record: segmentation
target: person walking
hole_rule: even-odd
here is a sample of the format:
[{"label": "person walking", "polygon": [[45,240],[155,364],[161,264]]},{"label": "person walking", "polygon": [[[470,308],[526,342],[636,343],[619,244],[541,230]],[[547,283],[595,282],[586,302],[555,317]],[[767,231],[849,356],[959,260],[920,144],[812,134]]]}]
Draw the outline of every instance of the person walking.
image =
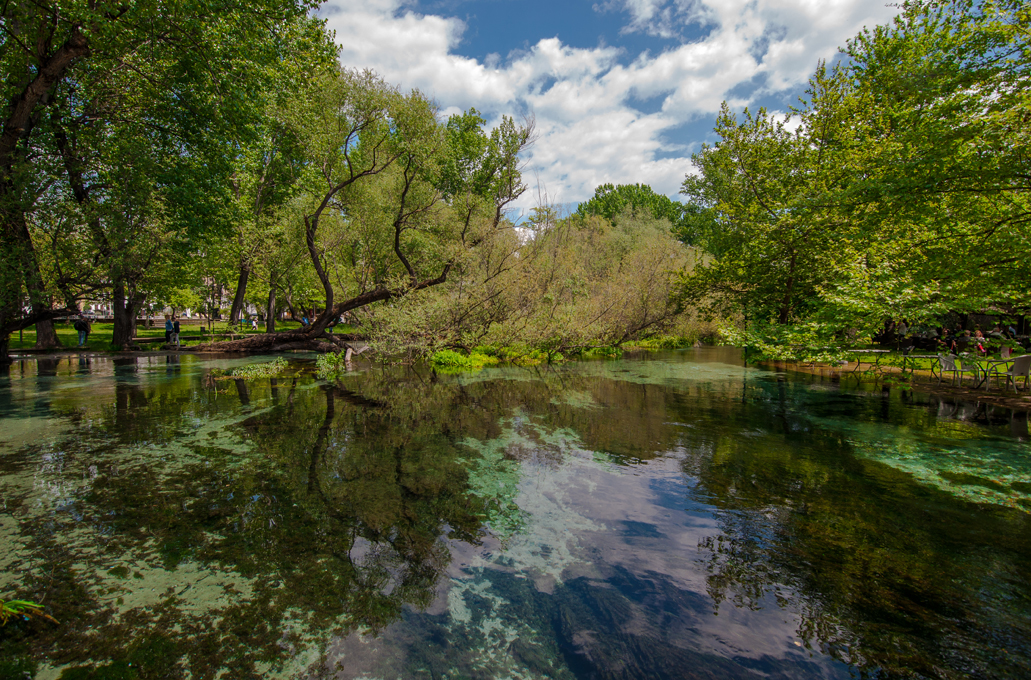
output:
[{"label": "person walking", "polygon": [[171,316],[166,314],[165,317],[165,343],[166,345],[170,343],[173,330],[173,324],[171,318]]},{"label": "person walking", "polygon": [[74,323],[73,327],[78,333],[78,348],[85,348],[91,328],[89,321],[80,315]]},{"label": "person walking", "polygon": [[180,323],[178,317],[176,316],[173,323],[173,328],[172,341],[175,345],[177,350],[181,349],[180,348]]}]

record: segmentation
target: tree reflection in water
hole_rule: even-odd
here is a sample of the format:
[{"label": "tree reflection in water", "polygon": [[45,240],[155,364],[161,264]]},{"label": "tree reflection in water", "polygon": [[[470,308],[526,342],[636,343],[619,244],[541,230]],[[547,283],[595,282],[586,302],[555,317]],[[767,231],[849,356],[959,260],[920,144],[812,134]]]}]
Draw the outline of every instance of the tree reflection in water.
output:
[{"label": "tree reflection in water", "polygon": [[[447,404],[463,397],[453,388],[414,386],[404,379],[390,401],[370,398],[330,385],[314,386],[312,376],[293,378],[283,399],[284,379],[256,381],[218,393],[197,376],[158,388],[133,381],[130,367],[119,364],[110,401],[75,407],[91,413],[89,432],[60,443],[63,471],[90,467],[101,470],[79,497],[25,523],[23,533],[31,538],[32,558],[48,575],[31,577],[29,588],[47,599],[48,610],[65,622],[57,639],[45,627],[17,641],[60,663],[83,661],[83,653],[128,664],[127,649],[161,647],[168,631],[176,630],[175,655],[184,654],[194,677],[212,677],[220,669],[230,669],[235,677],[258,676],[318,632],[381,629],[397,618],[406,604],[423,609],[433,599],[449,557],[446,539],[476,543],[483,532],[484,500],[469,493],[465,459],[471,452],[455,444],[446,432]],[[115,616],[122,607],[94,596],[112,571],[130,592],[135,589],[131,574],[145,572],[144,565],[170,570],[195,569],[197,564],[239,575],[244,581],[229,588],[247,596],[204,602],[200,613],[182,607],[182,592],[163,592],[154,606]],[[188,441],[178,462],[148,454],[151,444],[183,438],[194,422],[233,410],[233,399],[243,415],[255,402],[269,400],[269,409],[229,425]],[[87,525],[99,542],[92,546],[72,536]]]},{"label": "tree reflection in water", "polygon": [[[409,656],[380,659],[366,671],[407,676],[421,669],[489,677],[465,651],[484,642],[489,616],[524,633],[496,648],[525,677],[575,678],[698,677],[793,677],[832,673],[817,662],[822,651],[871,677],[1031,677],[1028,513],[963,501],[875,459],[857,454],[855,441],[870,427],[894,436],[910,431],[958,447],[992,427],[1026,438],[1026,416],[974,410],[975,426],[922,397],[845,392],[721,364],[683,366],[671,360],[613,362],[447,376],[412,368],[365,370],[328,386],[298,363],[284,376],[251,381],[210,381],[199,365],[95,360],[92,367],[41,365],[25,401],[73,429],[5,453],[6,538],[22,547],[7,558],[5,587],[46,603],[61,628],[33,624],[3,630],[2,650],[13,659],[27,655],[56,664],[102,664],[78,677],[259,677],[337,671],[320,660],[330,639],[346,648],[352,632],[387,633],[380,642],[404,646]],[[504,552],[503,539],[539,520],[515,503],[522,469],[559,473],[579,455],[587,470],[604,470],[614,488],[648,491],[629,499],[584,496],[595,507],[658,509],[656,480],[631,488],[626,483],[673,459],[683,474],[665,503],[705,515],[698,554],[672,556],[702,573],[705,587],[693,590],[653,566],[682,547],[646,520],[589,530],[555,520],[554,530],[581,538],[583,569],[538,588]],[[817,657],[731,657],[700,644],[730,610],[785,612]],[[502,553],[490,567],[457,572],[451,555],[475,553],[480,545]],[[82,394],[53,388],[64,374],[92,382]],[[615,547],[648,567],[635,570],[604,551]],[[0,397],[5,413],[18,413],[19,403],[7,390]]]},{"label": "tree reflection in water", "polygon": [[[747,427],[721,427],[703,438],[686,436],[685,474],[698,479],[697,491],[718,508],[720,532],[699,545],[707,559],[707,590],[717,610],[725,603],[756,609],[776,605],[800,612],[800,635],[808,645],[822,650],[873,677],[1031,677],[1031,624],[1029,602],[1031,535],[1027,513],[960,503],[947,493],[913,483],[911,477],[882,464],[854,456],[847,436],[813,424],[842,406],[821,403],[799,385],[788,391],[781,382],[755,395],[746,411],[712,415]],[[924,397],[921,408],[901,408],[912,394],[893,399],[845,400],[853,420],[928,427],[935,423],[938,401]],[[1026,423],[1026,414],[1007,414],[1006,421]]]}]

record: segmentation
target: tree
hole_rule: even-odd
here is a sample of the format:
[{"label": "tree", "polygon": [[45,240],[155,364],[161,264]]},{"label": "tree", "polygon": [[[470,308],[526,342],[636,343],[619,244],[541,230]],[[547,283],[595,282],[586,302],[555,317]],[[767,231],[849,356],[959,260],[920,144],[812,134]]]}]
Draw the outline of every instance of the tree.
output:
[{"label": "tree", "polygon": [[322,293],[318,316],[308,328],[219,344],[216,348],[227,351],[296,347],[323,350],[339,347],[342,341],[325,331],[343,315],[376,303],[395,300],[444,283],[465,255],[501,227],[506,207],[523,192],[517,157],[531,139],[531,126],[519,126],[507,118],[488,135],[482,131],[483,121],[473,112],[441,126],[434,105],[419,92],[403,93],[369,72],[342,69],[319,82],[313,93],[290,114],[305,154],[304,191],[292,208],[300,213],[295,227]]},{"label": "tree", "polygon": [[846,273],[848,282],[833,292],[841,306],[877,309],[879,300],[911,299],[914,315],[926,317],[950,309],[969,313],[988,307],[1005,309],[1026,304],[1031,261],[1025,254],[1031,214],[1027,125],[1031,118],[1029,42],[1026,28],[1029,17],[1026,2],[908,2],[893,24],[864,31],[847,45],[853,86],[846,102],[853,112],[860,136],[853,152],[855,170],[849,190],[857,206],[852,218],[872,237],[868,261],[853,262]]},{"label": "tree", "polygon": [[715,211],[719,220],[704,245],[714,259],[685,280],[684,294],[716,311],[743,316],[746,328],[734,338],[747,344],[841,344],[846,338],[863,339],[888,318],[907,317],[911,322],[930,323],[944,313],[1019,310],[1025,304],[1031,259],[1025,254],[1031,220],[1026,124],[1031,117],[1026,5],[1012,2],[962,2],[905,2],[902,14],[890,25],[867,30],[848,43],[849,62],[829,70],[821,64],[811,80],[807,98],[792,113],[793,130],[763,112],[739,125],[726,106],[716,125],[722,141],[694,157],[701,175],[685,179],[684,191]]},{"label": "tree", "polygon": [[642,184],[624,185],[615,185],[608,183],[596,188],[594,196],[577,207],[576,214],[583,218],[589,215],[601,216],[611,221],[626,211],[649,213],[653,218],[667,220],[677,238],[686,244],[696,244],[700,236],[705,233],[710,218],[702,207],[693,203],[683,204],[664,195],[656,194],[650,186]]},{"label": "tree", "polygon": [[[164,159],[163,172],[151,177],[162,196],[169,224],[187,224],[195,231],[210,227],[211,205],[219,201],[218,177],[226,166],[221,160],[261,105],[260,93],[286,52],[295,47],[315,53],[329,48],[319,24],[305,16],[311,5],[293,0],[269,0],[263,3],[180,3],[173,8],[150,1],[122,3],[55,1],[5,4],[0,29],[6,47],[1,58],[4,132],[0,137],[0,207],[4,244],[0,275],[0,352],[5,356],[9,332],[73,310],[84,291],[106,284],[113,287],[115,308],[127,311],[116,315],[116,345],[130,342],[134,300],[126,300],[118,281],[105,278],[122,267],[103,232],[108,220],[105,173],[126,171],[138,157],[116,155],[132,146],[149,148],[145,157]],[[33,216],[43,197],[56,194],[77,204],[96,253],[92,267],[76,269],[74,262],[56,263],[62,247],[40,255],[32,236]],[[87,281],[68,275],[47,281],[42,262],[54,263],[53,271],[98,274]],[[54,310],[49,300],[56,295],[66,308]],[[189,166],[204,173],[182,173]],[[53,180],[63,176],[63,188]]]},{"label": "tree", "polygon": [[[787,122],[761,109],[755,115],[746,109],[741,124],[725,103],[715,129],[721,140],[692,157],[701,173],[686,176],[682,192],[711,209],[718,219],[704,246],[717,257],[697,268],[685,280],[686,295],[719,314],[742,313],[752,321],[788,324],[812,312],[818,290],[835,276],[834,262],[851,246],[847,220],[843,219],[836,192],[846,178],[833,157],[841,144],[841,126],[820,118],[829,109],[811,108],[800,114],[800,125],[793,131]],[[829,78],[822,69],[814,80],[814,102],[840,96],[841,78]]]}]

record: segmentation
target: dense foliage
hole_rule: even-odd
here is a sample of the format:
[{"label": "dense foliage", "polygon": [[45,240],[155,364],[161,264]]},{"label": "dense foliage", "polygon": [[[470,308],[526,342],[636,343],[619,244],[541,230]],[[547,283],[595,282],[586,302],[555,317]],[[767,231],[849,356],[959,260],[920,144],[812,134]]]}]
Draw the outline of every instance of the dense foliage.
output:
[{"label": "dense foliage", "polygon": [[[344,340],[328,331],[341,322],[356,326],[381,348],[419,351],[491,342],[545,349],[622,341],[669,327],[680,310],[669,295],[674,277],[690,258],[669,231],[682,225],[680,205],[638,186],[661,210],[637,211],[634,201],[597,219],[542,219],[554,211],[543,205],[520,227],[511,206],[524,194],[519,155],[533,140],[533,125],[504,117],[488,122],[475,109],[443,120],[433,102],[419,91],[404,92],[370,73],[335,64],[331,39],[304,1],[270,0],[264,3],[196,5],[44,3],[5,6],[2,16],[5,133],[0,148],[0,198],[4,237],[0,266],[0,356],[12,332],[35,325],[38,347],[61,346],[50,320],[73,314],[86,302],[108,303],[114,316],[113,346],[133,348],[136,320],[143,310],[191,309],[238,324],[247,308],[260,310],[267,333],[219,346],[220,350],[343,349]],[[275,320],[284,312],[305,327],[277,332]]]},{"label": "dense foliage", "polygon": [[682,193],[713,211],[717,222],[702,244],[715,257],[684,278],[682,294],[716,312],[741,315],[745,328],[730,332],[735,340],[748,344],[803,342],[811,346],[862,340],[887,319],[908,318],[911,324],[934,323],[948,313],[1022,314],[1028,309],[1029,168],[1027,127],[1031,110],[1027,5],[1019,1],[907,2],[893,24],[866,30],[847,44],[848,61],[834,68],[819,66],[799,107],[786,117],[748,109],[740,119],[725,105],[715,128],[721,140],[693,157],[700,174],[685,178]]},{"label": "dense foliage", "polygon": [[608,183],[596,188],[594,196],[587,201],[578,205],[575,213],[583,218],[592,215],[604,217],[611,220],[626,212],[644,215],[650,215],[656,219],[664,219],[669,223],[676,237],[687,244],[697,243],[709,230],[712,219],[706,210],[693,203],[684,204],[657,193],[650,186],[642,184],[624,185],[615,185]]},{"label": "dense foliage", "polygon": [[[525,190],[519,156],[533,140],[533,121],[487,120],[474,109],[444,120],[431,98],[334,63],[332,40],[305,1],[274,0],[238,5],[53,2],[5,5],[1,17],[4,134],[0,138],[0,356],[12,332],[35,325],[39,347],[60,345],[50,320],[73,313],[86,301],[106,301],[113,310],[115,347],[132,347],[137,315],[145,309],[193,309],[237,323],[248,309],[258,309],[267,333],[220,346],[220,350],[338,349],[346,342],[328,331],[341,322],[355,326],[381,349],[419,352],[510,345],[549,353],[620,344],[659,334],[683,335],[694,308],[726,323],[727,338],[750,346],[832,347],[864,341],[889,318],[932,324],[948,313],[1020,315],[1027,311],[1029,188],[1028,8],[1018,0],[909,1],[893,24],[868,29],[847,43],[848,61],[816,69],[805,97],[788,116],[724,107],[716,122],[717,144],[701,149],[679,203],[641,184],[603,185],[569,217],[560,219],[552,205],[513,213]],[[305,327],[277,332],[275,320],[284,312]]]},{"label": "dense foliage", "polygon": [[185,255],[196,255],[231,232],[231,180],[242,149],[253,143],[265,110],[297,79],[297,64],[317,67],[331,60],[331,45],[320,23],[307,17],[312,3],[294,0],[206,3],[52,1],[4,4],[0,18],[3,133],[0,137],[0,229],[4,246],[0,254],[0,355],[5,353],[9,333],[36,323],[37,334],[88,297],[104,297],[111,302],[115,319],[115,345],[131,343],[134,320],[143,302],[181,278]]}]

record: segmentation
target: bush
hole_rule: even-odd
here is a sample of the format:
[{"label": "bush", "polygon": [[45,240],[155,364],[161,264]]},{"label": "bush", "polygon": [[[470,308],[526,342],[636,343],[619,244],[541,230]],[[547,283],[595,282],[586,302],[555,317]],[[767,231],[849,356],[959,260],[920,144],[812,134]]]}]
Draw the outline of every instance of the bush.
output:
[{"label": "bush", "polygon": [[430,359],[431,364],[440,369],[479,369],[489,365],[497,365],[501,360],[496,356],[481,353],[474,351],[467,356],[453,350],[446,349],[435,352]]},{"label": "bush", "polygon": [[584,358],[602,358],[617,359],[622,357],[624,352],[622,348],[617,346],[603,346],[586,349],[580,354]]}]

